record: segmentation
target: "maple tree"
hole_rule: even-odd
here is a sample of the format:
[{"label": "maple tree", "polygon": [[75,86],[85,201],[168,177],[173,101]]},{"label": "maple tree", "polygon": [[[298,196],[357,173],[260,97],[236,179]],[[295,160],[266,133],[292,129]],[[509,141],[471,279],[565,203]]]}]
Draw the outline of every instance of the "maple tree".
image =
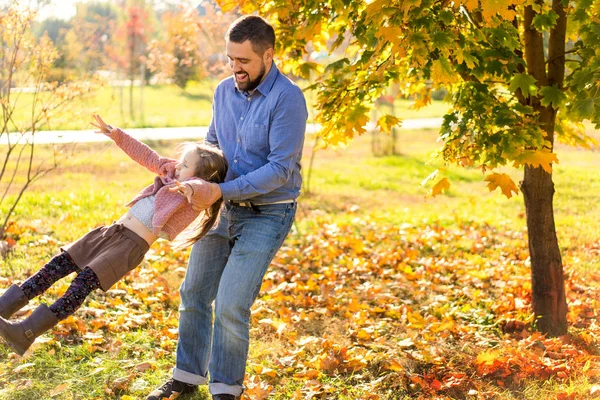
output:
[{"label": "maple tree", "polygon": [[[586,135],[581,123],[585,118],[600,126],[599,80],[600,0],[490,0],[377,0],[373,1],[305,0],[289,2],[282,0],[219,0],[224,11],[236,7],[247,13],[257,11],[271,20],[278,32],[278,47],[286,70],[314,80],[312,87],[317,93],[317,121],[322,125],[321,136],[328,144],[337,145],[365,132],[372,104],[392,85],[398,84],[401,95],[414,98],[416,110],[428,104],[434,89],[446,88],[451,105],[440,131],[442,146],[439,153],[445,162],[482,169],[491,190],[498,187],[509,198],[518,188],[509,175],[496,171],[504,166],[524,167],[524,178],[520,185],[526,208],[532,284],[532,306],[538,329],[551,335],[561,335],[567,332],[567,314],[562,261],[554,223],[552,164],[559,162],[554,150],[555,138],[571,144],[590,146],[594,141]],[[307,45],[330,54],[344,44],[344,55],[324,66],[312,60],[306,49]],[[402,122],[393,115],[382,115],[376,123],[384,132]],[[449,179],[438,174],[430,194],[434,195],[449,187]]]}]

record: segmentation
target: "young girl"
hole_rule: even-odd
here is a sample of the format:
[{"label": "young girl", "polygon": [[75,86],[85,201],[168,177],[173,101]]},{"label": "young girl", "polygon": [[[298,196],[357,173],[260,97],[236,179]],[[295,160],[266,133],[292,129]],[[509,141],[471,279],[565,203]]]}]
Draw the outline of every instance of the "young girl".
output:
[{"label": "young girl", "polygon": [[[206,234],[215,223],[222,199],[200,212],[193,210],[189,200],[194,193],[210,196],[210,182],[223,183],[227,169],[227,163],[220,150],[212,146],[200,144],[189,144],[185,147],[180,160],[161,157],[149,147],[126,134],[120,129],[106,124],[98,115],[94,115],[96,122],[91,123],[99,129],[96,133],[103,133],[112,139],[130,158],[158,175],[152,184],[145,188],[128,204],[131,208],[120,220],[110,226],[102,226],[89,232],[77,241],[62,248],[62,252],[19,286],[13,284],[0,298],[0,335],[18,354],[23,355],[37,337],[77,310],[92,291],[99,288],[105,291],[130,271],[140,264],[149,248],[159,237],[172,240],[202,214],[191,236],[186,237],[185,245],[192,244]],[[53,283],[75,271],[79,271],[65,294],[49,307],[43,304],[36,308],[29,317],[19,322],[11,322],[6,320],[35,297],[46,291]]]}]

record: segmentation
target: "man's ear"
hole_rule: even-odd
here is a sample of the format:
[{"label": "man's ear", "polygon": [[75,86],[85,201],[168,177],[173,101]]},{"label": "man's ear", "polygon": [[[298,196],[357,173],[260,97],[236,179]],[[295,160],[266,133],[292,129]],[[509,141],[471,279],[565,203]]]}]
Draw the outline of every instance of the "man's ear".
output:
[{"label": "man's ear", "polygon": [[274,53],[274,49],[272,48],[270,48],[266,50],[263,56],[263,61],[266,63],[271,62],[273,59]]}]

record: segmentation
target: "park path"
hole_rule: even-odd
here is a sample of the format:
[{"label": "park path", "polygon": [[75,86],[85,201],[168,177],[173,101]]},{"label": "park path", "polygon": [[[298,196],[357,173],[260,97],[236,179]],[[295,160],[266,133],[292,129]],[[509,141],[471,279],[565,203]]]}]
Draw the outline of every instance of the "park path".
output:
[{"label": "park path", "polygon": [[[197,140],[206,136],[208,126],[197,126],[195,127],[176,127],[154,128],[136,128],[126,129],[127,133],[139,140]],[[93,129],[87,130],[44,131],[37,132],[35,136],[35,144],[50,143],[77,143],[100,142],[111,140],[104,135],[94,133]],[[405,119],[402,124],[401,129],[416,129],[439,128],[442,123],[442,118],[425,118],[421,119]],[[317,124],[308,124],[307,129],[307,133],[313,133],[317,131],[319,127]],[[7,145],[7,139],[5,134],[0,139],[0,145]],[[15,142],[17,136],[11,136],[11,143]]]}]

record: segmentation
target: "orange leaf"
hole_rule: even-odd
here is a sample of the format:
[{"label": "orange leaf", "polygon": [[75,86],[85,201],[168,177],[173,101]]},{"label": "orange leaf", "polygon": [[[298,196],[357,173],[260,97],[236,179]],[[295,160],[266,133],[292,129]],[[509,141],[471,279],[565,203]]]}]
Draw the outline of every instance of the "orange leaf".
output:
[{"label": "orange leaf", "polygon": [[504,195],[508,198],[512,198],[512,192],[515,192],[515,194],[518,194],[518,189],[514,182],[508,175],[504,174],[493,173],[485,177],[485,181],[489,182],[487,186],[491,192],[492,191],[499,187]]},{"label": "orange leaf", "polygon": [[386,367],[387,369],[392,371],[401,372],[405,370],[405,369],[401,363],[397,360],[396,359],[392,359],[388,361]]},{"label": "orange leaf", "polygon": [[50,391],[50,396],[53,397],[58,395],[62,393],[66,390],[67,390],[70,384],[67,382],[62,384],[61,384],[56,387]]},{"label": "orange leaf", "polygon": [[294,378],[303,379],[313,379],[318,377],[320,373],[318,370],[312,369],[313,370],[309,370],[298,372],[294,374]]}]

